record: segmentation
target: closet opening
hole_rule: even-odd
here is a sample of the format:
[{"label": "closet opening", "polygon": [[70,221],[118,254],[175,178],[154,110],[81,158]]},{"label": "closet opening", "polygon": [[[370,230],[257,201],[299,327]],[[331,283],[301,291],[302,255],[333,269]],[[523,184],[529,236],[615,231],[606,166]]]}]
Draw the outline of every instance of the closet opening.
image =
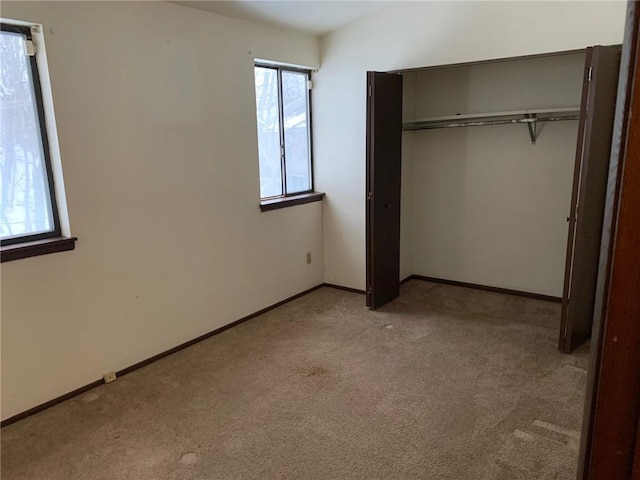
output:
[{"label": "closet opening", "polygon": [[376,309],[399,296],[401,281],[419,279],[537,298],[560,303],[558,323],[559,350],[569,354],[590,338],[593,313],[620,58],[621,46],[595,46],[582,50],[389,72],[367,72],[367,305]]}]

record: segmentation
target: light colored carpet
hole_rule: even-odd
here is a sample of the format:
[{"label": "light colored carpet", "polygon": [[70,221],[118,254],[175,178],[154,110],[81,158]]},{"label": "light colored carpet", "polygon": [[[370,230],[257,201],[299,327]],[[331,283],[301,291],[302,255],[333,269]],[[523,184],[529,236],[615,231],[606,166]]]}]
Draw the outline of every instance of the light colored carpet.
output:
[{"label": "light colored carpet", "polygon": [[135,372],[2,430],[2,479],[90,480],[229,479],[352,479],[551,480],[574,479],[586,376],[587,348],[570,357],[556,351],[560,306],[552,303],[412,280],[402,287],[401,298],[376,312],[365,309],[362,295],[324,288]]}]

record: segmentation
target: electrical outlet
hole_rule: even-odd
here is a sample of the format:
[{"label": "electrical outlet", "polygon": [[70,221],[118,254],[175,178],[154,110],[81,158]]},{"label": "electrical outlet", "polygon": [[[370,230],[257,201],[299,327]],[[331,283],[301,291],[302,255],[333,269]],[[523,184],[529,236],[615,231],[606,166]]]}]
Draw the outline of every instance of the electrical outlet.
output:
[{"label": "electrical outlet", "polygon": [[306,255],[306,262],[307,264],[311,264],[312,262],[311,252],[307,252]]},{"label": "electrical outlet", "polygon": [[104,374],[103,377],[105,383],[110,383],[116,380],[116,373],[112,371]]}]

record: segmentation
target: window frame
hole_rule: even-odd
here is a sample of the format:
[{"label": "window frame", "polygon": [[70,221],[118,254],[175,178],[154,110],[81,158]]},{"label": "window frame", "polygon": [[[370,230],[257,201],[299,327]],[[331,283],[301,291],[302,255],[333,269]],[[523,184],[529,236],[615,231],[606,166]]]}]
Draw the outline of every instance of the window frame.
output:
[{"label": "window frame", "polygon": [[[278,82],[278,100],[279,122],[280,126],[279,130],[281,154],[280,157],[281,177],[282,193],[284,194],[265,197],[260,196],[261,206],[263,211],[274,209],[273,205],[277,204],[279,201],[283,201],[298,197],[311,198],[309,194],[315,194],[314,181],[313,145],[312,124],[312,98],[310,84],[312,70],[297,67],[258,61],[254,61],[254,68],[265,68],[276,70]],[[286,153],[284,119],[283,93],[282,72],[285,71],[301,73],[306,74],[307,82],[307,121],[309,176],[309,181],[310,189],[293,193],[287,193],[286,174]],[[272,207],[262,208],[266,205],[270,205]],[[255,85],[254,87],[254,100],[255,98]]]},{"label": "window frame", "polygon": [[[58,204],[56,196],[55,180],[52,167],[50,145],[46,124],[45,113],[41,81],[36,55],[29,55],[29,64],[31,69],[32,83],[38,116],[45,168],[50,200],[51,216],[53,227],[51,231],[33,234],[22,235],[0,240],[0,247],[10,246],[62,237],[62,231]],[[31,26],[14,24],[2,21],[0,24],[0,31],[24,35],[27,41],[34,42]]]}]

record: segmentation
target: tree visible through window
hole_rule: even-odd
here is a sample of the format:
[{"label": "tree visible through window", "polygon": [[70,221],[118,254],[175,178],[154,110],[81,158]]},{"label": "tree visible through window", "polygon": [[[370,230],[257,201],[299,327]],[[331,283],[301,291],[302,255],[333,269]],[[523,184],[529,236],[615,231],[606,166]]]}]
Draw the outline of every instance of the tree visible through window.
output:
[{"label": "tree visible through window", "polygon": [[51,170],[38,71],[29,27],[3,24],[0,34],[0,237],[3,245],[52,237],[60,235]]},{"label": "tree visible through window", "polygon": [[310,72],[281,67],[257,65],[255,69],[255,80],[261,199],[303,193],[312,191],[311,164],[310,109],[308,81]]}]

